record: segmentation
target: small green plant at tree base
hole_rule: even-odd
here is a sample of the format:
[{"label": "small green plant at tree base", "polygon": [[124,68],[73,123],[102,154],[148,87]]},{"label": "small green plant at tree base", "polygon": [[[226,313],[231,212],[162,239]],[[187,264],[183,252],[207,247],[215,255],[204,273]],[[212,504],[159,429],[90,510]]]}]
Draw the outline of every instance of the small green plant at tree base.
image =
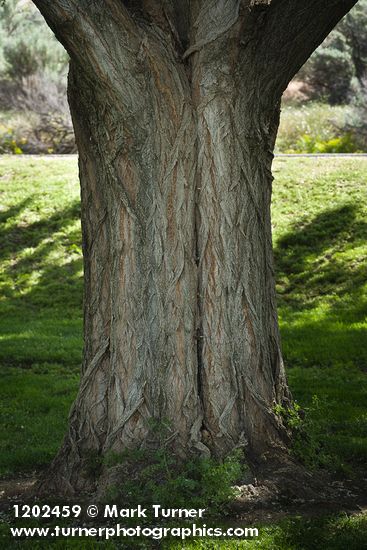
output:
[{"label": "small green plant at tree base", "polygon": [[297,459],[304,463],[306,467],[312,470],[329,465],[332,461],[332,457],[328,455],[323,446],[322,437],[322,428],[319,420],[319,416],[321,405],[318,397],[314,394],[311,405],[304,411],[297,402],[293,402],[292,407],[284,407],[281,405],[276,405],[274,409],[275,413],[280,416],[284,424],[292,432],[292,443],[291,452]]},{"label": "small green plant at tree base", "polygon": [[101,472],[103,464],[103,459],[98,451],[90,449],[87,453],[85,457],[85,465],[84,469],[85,473],[88,478],[97,478]]},{"label": "small green plant at tree base", "polygon": [[225,515],[228,511],[229,503],[235,498],[237,493],[233,486],[244,476],[246,468],[242,449],[237,449],[224,459],[194,457],[190,460],[179,462],[167,446],[156,450],[127,450],[121,454],[113,453],[106,455],[104,462],[105,466],[110,468],[117,467],[121,481],[110,487],[106,495],[108,501],[123,502],[124,507],[133,507],[139,504],[150,505],[159,503],[162,507],[173,508],[203,508],[207,510],[206,517],[211,516]]}]

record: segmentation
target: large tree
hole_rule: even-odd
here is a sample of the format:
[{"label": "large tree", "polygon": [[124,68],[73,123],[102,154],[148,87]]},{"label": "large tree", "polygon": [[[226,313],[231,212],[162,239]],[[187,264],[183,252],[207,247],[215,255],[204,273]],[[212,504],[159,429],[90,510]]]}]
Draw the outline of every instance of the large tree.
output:
[{"label": "large tree", "polygon": [[237,445],[245,443],[248,455],[257,458],[284,450],[288,434],[273,409],[289,399],[280,348],[275,299],[270,212],[273,149],[279,120],[281,95],[292,77],[356,0],[33,0],[70,56],[69,99],[79,152],[85,280],[84,355],[79,393],[71,412],[68,433],[49,475],[60,489],[80,489],[85,486],[84,465],[89,453],[159,445],[152,424],[162,422],[169,426],[166,443],[182,459],[193,453],[224,455]]}]

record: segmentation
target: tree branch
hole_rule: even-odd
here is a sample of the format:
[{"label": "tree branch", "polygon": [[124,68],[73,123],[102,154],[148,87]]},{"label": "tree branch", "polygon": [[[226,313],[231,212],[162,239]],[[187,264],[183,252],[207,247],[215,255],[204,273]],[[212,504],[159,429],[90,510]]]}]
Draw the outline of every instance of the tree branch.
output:
[{"label": "tree branch", "polygon": [[97,60],[101,60],[108,57],[108,38],[115,30],[119,38],[120,45],[131,53],[134,48],[138,50],[141,37],[138,27],[130,16],[126,8],[120,0],[104,0],[104,2],[91,2],[87,0],[33,0],[33,2],[40,11],[57,38],[61,42],[72,58],[80,63],[85,67],[88,62],[94,66]]},{"label": "tree branch", "polygon": [[268,76],[270,70],[272,77],[272,86],[275,86],[278,93],[283,91],[293,77],[340,20],[357,2],[357,0],[272,0],[267,6],[265,1],[260,5],[253,5],[248,19],[245,25],[247,31],[252,28],[254,42],[258,56],[260,60],[259,71]]},{"label": "tree branch", "polygon": [[76,15],[77,8],[72,0],[58,0],[51,2],[47,0],[33,0],[33,2],[44,16],[47,22],[52,28],[56,30],[68,23],[72,22]]}]

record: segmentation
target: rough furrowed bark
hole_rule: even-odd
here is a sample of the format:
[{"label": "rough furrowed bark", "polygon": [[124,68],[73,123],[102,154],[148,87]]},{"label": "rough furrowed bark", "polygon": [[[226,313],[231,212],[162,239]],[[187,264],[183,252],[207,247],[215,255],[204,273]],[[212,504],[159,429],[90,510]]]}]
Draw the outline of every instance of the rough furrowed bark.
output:
[{"label": "rough furrowed bark", "polygon": [[260,452],[273,443],[279,443],[281,427],[272,410],[276,403],[282,402],[287,393],[277,326],[270,222],[272,139],[270,124],[277,106],[270,105],[265,112],[254,112],[254,96],[259,95],[261,82],[247,81],[249,67],[238,59],[240,53],[220,44],[209,55],[201,54],[196,59],[195,83],[197,87],[198,133],[198,248],[201,326],[201,374],[204,410],[204,421],[213,447],[222,455],[241,441]]},{"label": "rough furrowed bark", "polygon": [[[281,355],[276,311],[270,216],[272,152],[278,124],[280,96],[286,82],[271,72],[261,30],[268,28],[286,2],[219,0],[184,2],[121,2],[109,0],[103,10],[100,3],[81,0],[76,11],[74,1],[60,0],[50,7],[42,0],[35,2],[46,13],[71,55],[69,98],[79,152],[85,280],[84,313],[84,356],[79,393],[70,415],[68,432],[61,450],[42,483],[69,492],[90,486],[85,472],[89,456],[140,448],[154,449],[165,444],[181,459],[194,454],[223,456],[237,446],[244,446],[248,455],[258,458],[285,453],[286,431],[273,407],[290,400]],[[64,27],[56,24],[64,16],[68,5]]]},{"label": "rough furrowed bark", "polygon": [[[74,468],[68,463],[64,476],[72,475],[72,484],[78,484],[83,460],[91,449],[103,454],[109,450],[120,451],[126,448],[157,447],[154,424],[162,423],[166,426],[165,444],[169,444],[179,456],[184,456],[187,449],[202,451],[201,435],[202,413],[197,384],[196,323],[197,269],[195,258],[195,116],[191,104],[187,80],[182,67],[176,67],[168,51],[150,46],[141,56],[139,69],[144,76],[133,113],[127,110],[117,91],[113,103],[106,103],[105,91],[85,82],[80,67],[71,67],[69,87],[70,102],[80,154],[80,175],[82,194],[85,288],[84,363],[79,394],[71,414],[69,434],[65,442],[61,468],[65,456],[75,451]],[[162,65],[163,54],[167,70]]]}]

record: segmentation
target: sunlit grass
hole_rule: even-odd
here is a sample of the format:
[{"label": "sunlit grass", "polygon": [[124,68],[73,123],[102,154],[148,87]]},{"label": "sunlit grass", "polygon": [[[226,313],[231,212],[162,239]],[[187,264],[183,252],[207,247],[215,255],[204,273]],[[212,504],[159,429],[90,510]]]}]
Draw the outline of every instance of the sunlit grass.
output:
[{"label": "sunlit grass", "polygon": [[275,174],[273,218],[279,313],[282,330],[285,358],[289,366],[300,364],[304,366],[321,365],[328,366],[338,364],[352,363],[361,368],[367,369],[367,341],[366,330],[367,300],[366,263],[367,251],[367,162],[363,159],[346,160],[308,159],[278,159],[275,164]]}]

